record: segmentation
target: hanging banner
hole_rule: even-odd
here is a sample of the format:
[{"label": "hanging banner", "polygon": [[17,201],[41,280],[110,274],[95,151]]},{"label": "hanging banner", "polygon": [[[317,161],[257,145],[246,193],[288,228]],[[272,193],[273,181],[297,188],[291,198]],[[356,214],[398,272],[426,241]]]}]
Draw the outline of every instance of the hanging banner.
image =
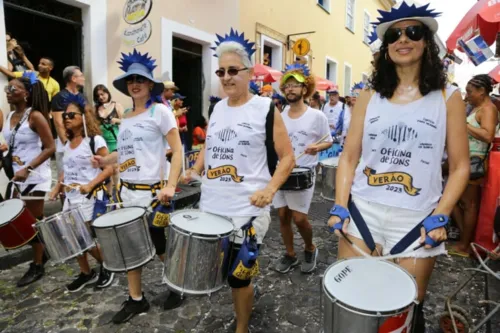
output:
[{"label": "hanging banner", "polygon": [[479,35],[474,37],[466,42],[459,40],[458,43],[460,45],[474,65],[477,66],[482,63],[494,56],[493,51],[490,49],[482,36]]},{"label": "hanging banner", "polygon": [[134,47],[146,43],[149,39],[152,33],[152,24],[148,19],[140,23],[130,26],[124,30],[123,37],[123,43],[130,47]]},{"label": "hanging banner", "polygon": [[152,8],[152,0],[126,0],[123,11],[123,17],[125,21],[129,24],[135,24],[140,22],[147,18]]}]

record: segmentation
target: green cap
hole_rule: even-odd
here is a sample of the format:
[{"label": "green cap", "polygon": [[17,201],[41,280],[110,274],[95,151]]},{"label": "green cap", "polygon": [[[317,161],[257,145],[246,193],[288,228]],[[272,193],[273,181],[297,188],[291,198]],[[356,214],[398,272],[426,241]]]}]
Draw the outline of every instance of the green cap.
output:
[{"label": "green cap", "polygon": [[303,83],[306,81],[306,78],[302,75],[299,73],[294,72],[290,73],[287,73],[283,76],[282,80],[283,84],[285,82],[291,77],[295,78],[298,82]]}]

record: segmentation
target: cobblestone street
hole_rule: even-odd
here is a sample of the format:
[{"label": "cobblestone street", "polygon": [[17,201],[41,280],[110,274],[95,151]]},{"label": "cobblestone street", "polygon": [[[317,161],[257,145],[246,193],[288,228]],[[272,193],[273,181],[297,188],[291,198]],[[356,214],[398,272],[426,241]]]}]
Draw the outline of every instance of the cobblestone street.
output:
[{"label": "cobblestone street", "polygon": [[[230,290],[226,287],[211,297],[189,297],[181,308],[171,311],[163,311],[157,304],[166,297],[166,287],[161,285],[161,265],[157,260],[144,268],[144,291],[152,306],[148,313],[134,318],[128,323],[117,327],[109,322],[126,297],[126,276],[120,273],[112,286],[102,291],[95,291],[90,287],[76,293],[68,293],[64,287],[79,273],[76,262],[55,266],[47,265],[45,278],[25,288],[15,288],[15,282],[27,269],[27,263],[0,272],[0,332],[9,333],[28,332],[32,333],[53,332],[69,333],[84,332],[104,333],[117,332],[166,332],[170,333],[207,332],[234,332],[234,319]],[[258,291],[251,323],[252,332],[267,333],[281,332],[298,333],[316,333],[320,331],[319,316],[320,277],[327,267],[336,260],[336,237],[324,230],[324,222],[331,204],[324,202],[317,194],[310,211],[315,234],[315,242],[320,250],[318,268],[313,274],[305,275],[298,268],[284,276],[272,270],[273,262],[282,254],[283,250],[277,217],[274,213],[273,224],[266,237],[260,258],[261,274],[255,281]],[[428,333],[439,333],[439,315],[444,309],[444,300],[465,276],[462,268],[476,265],[470,260],[453,257],[440,257],[430,284],[425,307],[427,319]],[[468,310],[475,320],[480,319],[485,313],[476,303],[485,297],[485,277],[478,277],[459,295],[457,304]],[[490,332],[500,332],[500,324],[498,320]],[[296,241],[297,251],[303,246],[298,237]],[[499,291],[498,280],[496,286],[489,285]],[[488,332],[482,328],[481,333]]]}]

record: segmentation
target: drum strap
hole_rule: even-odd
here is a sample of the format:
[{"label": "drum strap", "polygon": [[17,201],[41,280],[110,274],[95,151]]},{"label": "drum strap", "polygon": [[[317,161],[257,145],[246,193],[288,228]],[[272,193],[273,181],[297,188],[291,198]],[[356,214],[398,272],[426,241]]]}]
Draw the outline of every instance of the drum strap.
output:
[{"label": "drum strap", "polygon": [[153,184],[138,184],[130,183],[123,181],[121,181],[121,184],[125,187],[130,190],[146,191],[150,191],[154,192],[157,190],[161,189],[161,185],[160,182]]},{"label": "drum strap", "polygon": [[6,193],[6,198],[12,198],[12,196],[14,193],[14,189],[22,196],[26,196],[38,185],[36,184],[29,184],[24,191],[21,192],[16,184],[12,182],[9,182],[7,186]]},{"label": "drum strap", "polygon": [[349,199],[348,208],[351,216],[363,239],[363,240],[372,253],[376,250],[376,245],[372,235],[364,219],[356,206],[351,198]]}]

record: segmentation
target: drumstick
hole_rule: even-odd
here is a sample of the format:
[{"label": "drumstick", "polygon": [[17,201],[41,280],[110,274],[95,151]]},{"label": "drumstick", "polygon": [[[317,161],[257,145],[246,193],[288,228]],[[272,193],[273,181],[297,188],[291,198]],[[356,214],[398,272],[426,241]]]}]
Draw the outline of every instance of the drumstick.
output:
[{"label": "drumstick", "polygon": [[[77,186],[64,183],[65,182],[60,182],[60,184],[61,184],[68,187],[76,189],[80,188],[81,187],[77,185]],[[29,170],[30,172],[38,175],[44,177],[43,175],[38,172],[37,172],[33,170]],[[52,182],[56,183],[59,181],[57,180],[53,178],[52,177]]]},{"label": "drumstick", "polygon": [[[324,136],[318,141],[314,143],[315,145],[319,144],[323,141],[329,136],[331,136],[331,133],[330,135],[329,133]],[[302,157],[305,153],[305,149],[302,153],[295,157],[295,160],[297,160]]]}]

